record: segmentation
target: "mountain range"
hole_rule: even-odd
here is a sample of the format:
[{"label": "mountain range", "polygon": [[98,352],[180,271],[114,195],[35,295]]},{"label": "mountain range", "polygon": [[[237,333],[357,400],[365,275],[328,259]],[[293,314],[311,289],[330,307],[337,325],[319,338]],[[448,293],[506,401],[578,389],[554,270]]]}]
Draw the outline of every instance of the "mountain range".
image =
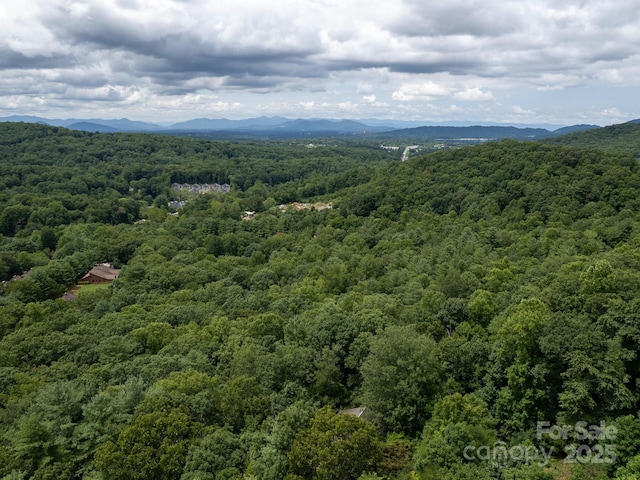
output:
[{"label": "mountain range", "polygon": [[383,139],[394,138],[409,138],[427,140],[465,140],[472,141],[495,140],[506,138],[529,140],[548,138],[573,132],[601,128],[596,125],[575,125],[571,126],[543,125],[475,124],[471,122],[448,122],[444,125],[430,122],[366,119],[355,120],[345,119],[338,120],[321,118],[305,119],[291,119],[283,117],[261,117],[238,120],[199,118],[167,125],[123,119],[101,119],[97,118],[83,119],[74,118],[64,119],[51,119],[35,116],[10,116],[0,118],[0,122],[15,122],[40,123],[76,130],[105,133],[132,132],[164,133],[182,135],[186,134],[219,136],[230,135],[237,135],[278,138],[294,137],[343,136],[370,135]]}]

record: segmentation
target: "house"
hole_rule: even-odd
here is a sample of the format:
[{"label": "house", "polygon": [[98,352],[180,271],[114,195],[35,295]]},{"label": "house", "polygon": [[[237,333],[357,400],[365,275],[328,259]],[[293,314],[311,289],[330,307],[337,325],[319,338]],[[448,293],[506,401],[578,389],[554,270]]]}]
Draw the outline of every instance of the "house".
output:
[{"label": "house", "polygon": [[254,218],[256,214],[256,212],[254,211],[245,211],[242,217],[242,220],[250,220]]},{"label": "house", "polygon": [[198,194],[204,194],[214,192],[219,192],[226,193],[230,191],[230,185],[225,183],[221,185],[217,183],[211,184],[188,184],[186,183],[182,184],[176,183],[171,184],[171,188],[177,191],[186,190],[193,193]]},{"label": "house", "polygon": [[172,201],[168,202],[168,207],[172,209],[180,209],[184,207],[188,202],[189,201],[183,200],[179,201]]},{"label": "house", "polygon": [[110,264],[106,263],[102,263],[94,267],[85,275],[81,279],[82,283],[98,284],[111,283],[114,279],[118,277],[120,273],[120,269],[116,269]]},{"label": "house", "polygon": [[355,408],[343,410],[339,411],[339,414],[352,415],[358,418],[363,418],[368,419],[370,411],[367,407],[358,407],[360,408]]}]

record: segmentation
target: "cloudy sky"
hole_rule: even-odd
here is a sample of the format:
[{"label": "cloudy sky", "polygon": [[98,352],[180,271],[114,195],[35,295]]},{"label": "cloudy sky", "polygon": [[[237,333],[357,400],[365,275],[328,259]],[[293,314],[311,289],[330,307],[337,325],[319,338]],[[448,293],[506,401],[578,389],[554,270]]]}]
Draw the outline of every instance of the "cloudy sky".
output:
[{"label": "cloudy sky", "polygon": [[640,118],[640,2],[636,0],[25,0],[0,0],[0,116],[29,114],[55,118],[80,117],[122,118],[168,122],[200,117],[233,118],[280,115],[289,117],[382,118],[435,121],[464,120],[491,122],[568,124],[589,123],[604,125]]}]

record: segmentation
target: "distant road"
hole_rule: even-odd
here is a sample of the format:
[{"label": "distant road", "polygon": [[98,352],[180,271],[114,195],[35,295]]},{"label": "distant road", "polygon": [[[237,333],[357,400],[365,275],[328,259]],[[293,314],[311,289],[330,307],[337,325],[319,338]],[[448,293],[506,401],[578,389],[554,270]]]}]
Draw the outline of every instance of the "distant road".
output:
[{"label": "distant road", "polygon": [[412,146],[408,146],[404,149],[401,160],[403,162],[407,160],[409,156],[409,152],[412,150],[416,150],[420,148],[419,147],[418,145],[414,145]]}]

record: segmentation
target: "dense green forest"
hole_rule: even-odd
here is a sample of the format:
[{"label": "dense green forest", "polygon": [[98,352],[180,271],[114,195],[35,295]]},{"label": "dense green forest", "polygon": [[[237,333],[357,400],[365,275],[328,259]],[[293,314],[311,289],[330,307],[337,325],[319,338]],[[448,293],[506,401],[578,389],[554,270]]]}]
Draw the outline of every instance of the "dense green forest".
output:
[{"label": "dense green forest", "polygon": [[623,152],[631,153],[636,158],[640,158],[640,122],[637,120],[621,124],[617,124],[581,132],[577,132],[545,140],[546,143],[576,147],[577,148],[594,148],[608,151]]},{"label": "dense green forest", "polygon": [[[292,142],[222,142],[139,134],[90,134],[41,125],[0,124],[0,275],[4,280],[0,308],[0,479],[353,480],[511,479],[530,480],[609,478],[628,480],[640,477],[640,171],[632,149],[582,148],[510,140],[428,154],[405,161],[372,143],[331,140],[315,146]],[[94,265],[105,261],[123,269],[110,285],[81,287],[74,302],[60,298]],[[174,215],[166,203],[183,195],[170,187],[173,182],[227,182],[232,191],[183,197],[189,202]],[[292,202],[332,202],[333,209],[297,208]],[[361,417],[339,412],[365,406]],[[11,280],[30,268],[29,276]]]}]

